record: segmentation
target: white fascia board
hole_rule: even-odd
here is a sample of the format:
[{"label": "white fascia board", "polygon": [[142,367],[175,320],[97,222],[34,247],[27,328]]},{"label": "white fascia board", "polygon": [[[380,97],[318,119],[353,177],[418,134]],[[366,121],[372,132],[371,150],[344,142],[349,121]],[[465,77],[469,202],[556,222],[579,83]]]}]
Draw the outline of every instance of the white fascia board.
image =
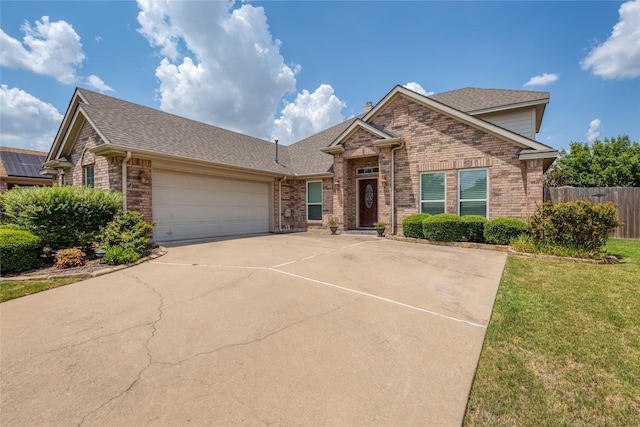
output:
[{"label": "white fascia board", "polygon": [[389,138],[387,139],[374,140],[373,145],[379,148],[390,148],[398,146],[399,146],[405,141],[401,138]]},{"label": "white fascia board", "polygon": [[549,159],[554,159],[558,157],[558,150],[546,150],[548,151],[525,152],[521,152],[519,155],[519,159],[522,160]]},{"label": "white fascia board", "polygon": [[398,85],[391,91],[362,118],[363,121],[371,120],[384,106],[392,97],[399,93],[417,102],[442,113],[500,138],[509,140],[516,145],[525,148],[548,151],[549,147],[513,132],[453,108],[445,104],[436,101],[407,89],[402,86]]}]

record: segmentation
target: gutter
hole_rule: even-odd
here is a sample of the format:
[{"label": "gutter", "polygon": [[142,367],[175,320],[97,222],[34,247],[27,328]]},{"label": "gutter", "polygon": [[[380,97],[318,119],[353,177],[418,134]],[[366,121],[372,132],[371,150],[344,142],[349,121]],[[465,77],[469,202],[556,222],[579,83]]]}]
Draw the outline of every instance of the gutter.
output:
[{"label": "gutter", "polygon": [[127,212],[127,163],[132,156],[131,152],[127,151],[125,157],[122,162],[122,183],[123,205],[123,212]]},{"label": "gutter", "polygon": [[394,168],[395,162],[395,151],[404,147],[406,141],[402,140],[401,141],[400,145],[396,147],[391,149],[391,217],[392,227],[391,234],[396,235],[396,225],[395,202],[395,172]]}]

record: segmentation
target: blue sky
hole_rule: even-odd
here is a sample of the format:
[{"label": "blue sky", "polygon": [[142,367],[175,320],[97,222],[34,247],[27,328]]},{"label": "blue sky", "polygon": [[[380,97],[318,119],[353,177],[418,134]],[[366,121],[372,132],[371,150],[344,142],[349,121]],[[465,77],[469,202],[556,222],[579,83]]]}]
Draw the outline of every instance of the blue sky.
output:
[{"label": "blue sky", "polygon": [[0,126],[0,144],[48,151],[76,86],[270,140],[277,138],[286,145],[359,113],[366,101],[377,102],[398,83],[431,94],[469,86],[477,87],[549,91],[552,95],[538,140],[557,149],[568,148],[570,142],[628,134],[632,140],[640,141],[640,1],[562,2],[364,2],[257,1],[253,2],[155,1],[0,1]]}]

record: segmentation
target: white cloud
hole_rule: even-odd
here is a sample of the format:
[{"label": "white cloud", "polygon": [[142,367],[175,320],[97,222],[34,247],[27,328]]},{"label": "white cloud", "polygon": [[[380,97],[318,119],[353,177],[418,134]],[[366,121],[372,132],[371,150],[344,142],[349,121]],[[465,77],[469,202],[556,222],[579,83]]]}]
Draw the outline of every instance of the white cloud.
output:
[{"label": "white cloud", "polygon": [[434,92],[432,91],[427,92],[419,83],[415,82],[409,82],[404,85],[403,86],[408,89],[425,96],[429,96],[434,94]]},{"label": "white cloud", "polygon": [[0,55],[0,65],[11,68],[28,70],[40,74],[50,76],[65,84],[72,84],[76,79],[76,70],[82,63],[85,57],[79,37],[71,25],[64,21],[49,22],[49,16],[43,16],[41,21],[36,21],[34,28],[27,21],[22,25],[21,30],[25,35],[22,42],[11,37],[0,29],[0,43],[2,47]]},{"label": "white cloud", "polygon": [[619,11],[620,18],[613,28],[612,33],[606,41],[591,50],[581,63],[583,69],[591,69],[594,74],[606,79],[615,79],[634,78],[640,76],[640,0],[626,2],[621,5]]},{"label": "white cloud", "polygon": [[600,134],[601,133],[597,130],[600,128],[601,122],[599,119],[595,119],[590,122],[588,131],[585,134],[586,138],[589,143],[593,142]]},{"label": "white cloud", "polygon": [[[301,66],[286,64],[280,52],[281,41],[272,38],[263,8],[246,3],[234,9],[234,2],[179,2],[138,0],[140,31],[152,46],[158,48],[162,58],[155,72],[159,82],[158,96],[162,110],[262,138],[281,132],[292,112],[285,113],[275,124],[274,117],[284,95],[296,91],[296,76]],[[314,129],[321,123],[333,124],[335,101],[330,96],[331,105],[323,110],[328,116],[309,112],[305,120],[312,120]],[[303,90],[301,99],[324,96],[326,90],[322,86],[312,94]],[[307,127],[301,117],[292,120],[291,133]],[[283,141],[294,139],[293,133],[289,136],[280,134],[279,139]]]},{"label": "white cloud", "polygon": [[538,75],[533,77],[527,82],[523,85],[524,87],[543,86],[548,85],[558,80],[560,74],[550,73],[543,73],[542,75]]},{"label": "white cloud", "polygon": [[279,118],[275,120],[275,126],[271,135],[271,139],[278,139],[280,143],[287,145],[325,129],[342,120],[341,110],[347,105],[336,96],[333,89],[330,85],[322,84],[313,94],[305,90],[298,94],[294,102],[286,104]]},{"label": "white cloud", "polygon": [[3,84],[0,88],[0,145],[45,151],[49,150],[63,117],[52,104],[44,102],[30,94],[17,88],[10,88]]},{"label": "white cloud", "polygon": [[105,92],[109,91],[114,92],[115,90],[103,82],[101,78],[95,75],[90,75],[87,79],[87,84],[91,87],[101,92]]}]

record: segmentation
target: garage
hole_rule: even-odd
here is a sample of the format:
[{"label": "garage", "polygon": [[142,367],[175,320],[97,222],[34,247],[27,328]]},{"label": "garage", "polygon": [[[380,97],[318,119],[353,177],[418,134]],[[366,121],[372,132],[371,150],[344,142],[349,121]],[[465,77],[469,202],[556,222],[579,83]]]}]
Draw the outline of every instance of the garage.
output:
[{"label": "garage", "polygon": [[156,223],[154,231],[154,240],[160,242],[241,234],[269,232],[270,211],[270,183],[235,179],[154,169],[152,190],[153,218]]}]

